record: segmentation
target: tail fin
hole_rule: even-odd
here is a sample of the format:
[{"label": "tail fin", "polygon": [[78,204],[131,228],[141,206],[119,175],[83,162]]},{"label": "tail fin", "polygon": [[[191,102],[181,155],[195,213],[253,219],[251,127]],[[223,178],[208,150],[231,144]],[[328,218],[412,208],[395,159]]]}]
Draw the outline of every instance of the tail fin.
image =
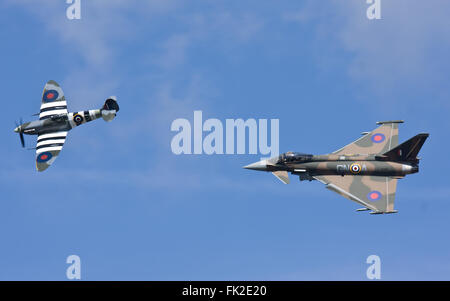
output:
[{"label": "tail fin", "polygon": [[119,110],[119,106],[117,102],[117,100],[115,96],[111,96],[105,101],[104,105],[101,110],[102,118],[106,121],[111,121],[116,115],[116,114]]},{"label": "tail fin", "polygon": [[424,143],[430,134],[427,133],[422,133],[413,137],[401,144],[387,152],[382,155],[388,157],[389,160],[402,162],[407,161],[413,162],[418,160],[417,156]]}]

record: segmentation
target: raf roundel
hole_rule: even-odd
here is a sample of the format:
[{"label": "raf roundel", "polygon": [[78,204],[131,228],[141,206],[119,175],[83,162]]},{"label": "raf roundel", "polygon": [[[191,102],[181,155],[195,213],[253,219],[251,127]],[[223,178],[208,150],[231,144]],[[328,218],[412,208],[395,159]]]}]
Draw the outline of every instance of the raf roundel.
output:
[{"label": "raf roundel", "polygon": [[378,191],[372,191],[368,193],[367,198],[370,201],[378,201],[382,196],[382,194]]},{"label": "raf roundel", "polygon": [[380,143],[384,141],[385,139],[385,135],[380,133],[376,133],[378,134],[374,134],[371,138],[371,140],[375,143]]},{"label": "raf roundel", "polygon": [[83,117],[79,114],[75,114],[73,117],[74,122],[78,125],[80,125],[83,121]]},{"label": "raf roundel", "polygon": [[52,158],[52,154],[49,152],[44,152],[40,154],[39,154],[37,158],[37,162],[39,163],[43,163],[47,162]]},{"label": "raf roundel", "polygon": [[49,90],[45,92],[43,96],[43,100],[47,102],[55,101],[58,97],[59,95],[57,91],[55,90]]},{"label": "raf roundel", "polygon": [[361,169],[361,165],[357,163],[353,163],[352,165],[351,163],[350,169],[352,173],[356,174],[360,173]]}]

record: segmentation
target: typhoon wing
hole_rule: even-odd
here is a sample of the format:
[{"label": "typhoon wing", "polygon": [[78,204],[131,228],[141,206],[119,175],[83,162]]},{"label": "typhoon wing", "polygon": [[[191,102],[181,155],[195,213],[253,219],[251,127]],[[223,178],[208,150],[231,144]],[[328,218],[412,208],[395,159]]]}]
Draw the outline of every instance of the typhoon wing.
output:
[{"label": "typhoon wing", "polygon": [[368,133],[364,133],[364,136],[338,150],[332,153],[333,154],[341,155],[362,154],[379,154],[387,152],[398,145],[398,124],[404,121],[384,121],[382,122],[377,122],[380,126],[372,131]]},{"label": "typhoon wing", "polygon": [[331,175],[329,176],[314,176],[314,178],[325,184],[327,188],[355,202],[376,213],[395,213],[394,206],[395,195],[397,183],[397,179],[389,177],[375,176],[351,176]]}]

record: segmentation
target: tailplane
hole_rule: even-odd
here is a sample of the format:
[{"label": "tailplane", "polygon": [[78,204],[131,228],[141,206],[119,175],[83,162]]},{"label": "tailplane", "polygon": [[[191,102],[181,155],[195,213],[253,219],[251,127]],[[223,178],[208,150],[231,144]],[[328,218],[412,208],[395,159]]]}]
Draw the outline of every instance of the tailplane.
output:
[{"label": "tailplane", "polygon": [[117,102],[117,100],[115,96],[111,96],[105,101],[104,105],[101,110],[102,117],[104,120],[109,122],[115,118],[116,114],[119,110],[119,106]]},{"label": "tailplane", "polygon": [[388,160],[403,162],[413,162],[418,161],[417,155],[425,142],[429,135],[428,133],[422,133],[413,137],[401,144],[387,152],[382,155],[390,159]]}]

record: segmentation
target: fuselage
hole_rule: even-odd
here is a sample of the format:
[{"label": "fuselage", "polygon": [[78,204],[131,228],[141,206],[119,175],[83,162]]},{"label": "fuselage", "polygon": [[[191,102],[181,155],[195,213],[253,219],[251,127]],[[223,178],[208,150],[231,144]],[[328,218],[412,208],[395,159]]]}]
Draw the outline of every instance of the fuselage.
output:
[{"label": "fuselage", "polygon": [[397,162],[387,161],[385,157],[378,155],[313,155],[288,152],[284,154],[246,166],[245,168],[272,172],[277,171],[286,171],[291,173],[300,175],[304,177],[320,175],[341,175],[364,176],[368,175],[379,176],[402,177],[406,175],[418,172],[418,166],[417,162]]},{"label": "fuselage", "polygon": [[355,156],[338,156],[341,158],[333,158],[336,156],[319,155],[321,156],[313,156],[309,162],[286,163],[285,165],[292,173],[305,172],[305,171],[310,175],[363,175],[386,176],[395,176],[402,177],[408,174],[418,172],[418,166],[405,163],[398,162],[382,161],[374,156],[363,155]]},{"label": "fuselage", "polygon": [[96,110],[90,110],[57,115],[46,118],[25,123],[19,126],[15,130],[15,132],[21,132],[28,135],[39,135],[47,133],[63,131],[68,131],[75,127],[88,122],[102,117],[101,109]]}]

